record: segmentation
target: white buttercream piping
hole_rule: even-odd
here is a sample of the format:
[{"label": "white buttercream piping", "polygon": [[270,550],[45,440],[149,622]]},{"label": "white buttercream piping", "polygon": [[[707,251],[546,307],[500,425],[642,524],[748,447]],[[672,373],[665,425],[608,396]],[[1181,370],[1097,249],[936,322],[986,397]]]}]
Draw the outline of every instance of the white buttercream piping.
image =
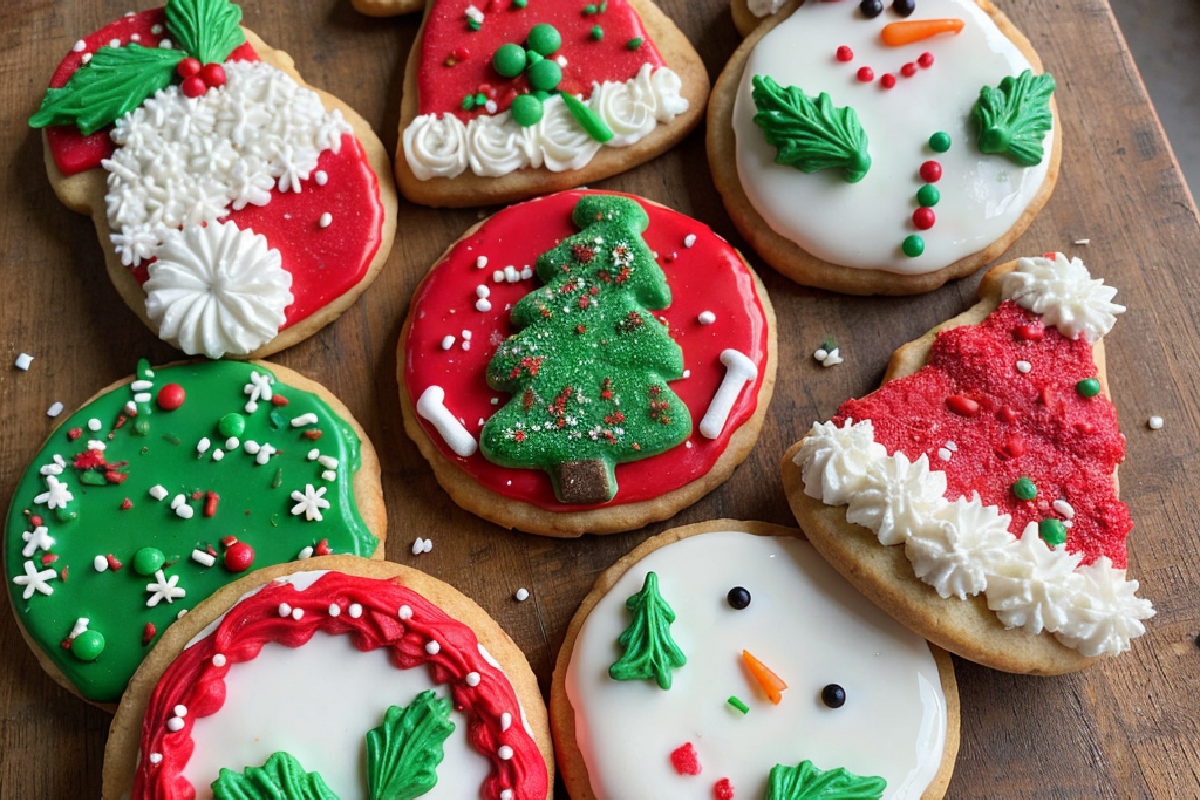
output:
[{"label": "white buttercream piping", "polygon": [[1080,258],[1069,258],[1059,251],[1052,257],[1020,258],[1016,269],[1002,277],[1001,292],[1004,299],[1011,299],[1023,308],[1042,315],[1046,324],[1055,326],[1065,337],[1072,339],[1082,337],[1091,344],[1111,330],[1119,313],[1125,311],[1125,307],[1111,302],[1117,292],[1116,288],[1105,285],[1102,279],[1094,279]]}]

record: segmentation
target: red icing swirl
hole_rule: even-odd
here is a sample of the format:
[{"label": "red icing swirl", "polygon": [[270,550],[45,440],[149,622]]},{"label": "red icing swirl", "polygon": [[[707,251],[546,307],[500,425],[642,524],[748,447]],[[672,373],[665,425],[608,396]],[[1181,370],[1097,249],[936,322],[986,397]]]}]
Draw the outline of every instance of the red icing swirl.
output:
[{"label": "red icing swirl", "polygon": [[[267,642],[301,648],[317,633],[350,635],[355,648],[365,652],[387,646],[391,663],[399,670],[427,666],[435,683],[448,686],[453,704],[468,718],[467,740],[492,766],[478,796],[487,800],[498,800],[502,791],[511,788],[513,800],[544,800],[548,791],[547,769],[538,745],[523,725],[517,696],[506,676],[483,657],[474,631],[400,583],[328,572],[302,592],[289,583],[272,582],[237,603],[221,620],[215,631],[180,653],[160,678],[147,706],[140,742],[140,756],[131,797],[135,800],[192,800],[197,790],[182,774],[195,746],[190,734],[195,719],[217,714],[225,702],[225,675],[237,664],[253,660]],[[177,704],[189,709],[178,732],[167,730]],[[282,603],[305,612],[300,620],[278,613]],[[465,683],[468,673],[478,673],[480,680],[474,688]],[[497,755],[501,746],[512,748],[512,757],[506,760]],[[431,656],[424,646],[433,639],[441,648]],[[501,714],[511,714],[512,725],[502,730]],[[348,612],[352,603],[363,607],[357,619]],[[404,605],[413,611],[410,618],[400,619],[399,612]],[[333,603],[342,609],[337,617],[327,613]],[[213,665],[214,654],[226,658],[223,666]],[[162,755],[161,762],[151,763],[150,754]]]},{"label": "red icing swirl", "polygon": [[[619,490],[611,504],[645,501],[682,487],[709,471],[725,450],[733,433],[755,413],[768,357],[768,328],[752,275],[734,248],[705,225],[678,212],[636,198],[647,212],[650,226],[643,235],[667,278],[673,298],[670,307],[659,313],[682,350],[687,378],[671,382],[670,387],[688,408],[693,421],[693,432],[686,442],[660,455],[615,466]],[[496,347],[513,332],[508,308],[541,283],[537,278],[511,283],[494,283],[491,273],[511,265],[519,271],[577,230],[570,216],[580,197],[591,192],[576,189],[503,209],[462,240],[434,267],[413,297],[405,360],[405,382],[412,404],[433,384],[445,389],[445,406],[477,437],[483,421],[509,400],[509,396],[488,388],[485,373]],[[598,507],[562,504],[556,498],[549,478],[543,470],[503,468],[488,461],[478,452],[466,459],[455,454],[428,420],[417,418],[442,454],[491,491],[550,510],[567,511]],[[698,426],[725,373],[719,354],[728,347],[742,352],[758,366],[758,376],[743,388],[719,437],[711,440],[698,433]],[[476,285],[488,286],[490,311],[476,310]],[[698,321],[701,312],[712,311],[716,321],[706,326]],[[462,330],[472,331],[470,350],[462,351]],[[457,339],[449,351],[441,347],[447,334]],[[477,268],[478,257],[487,257],[486,267]],[[689,236],[696,236],[691,248],[684,245]]]}]

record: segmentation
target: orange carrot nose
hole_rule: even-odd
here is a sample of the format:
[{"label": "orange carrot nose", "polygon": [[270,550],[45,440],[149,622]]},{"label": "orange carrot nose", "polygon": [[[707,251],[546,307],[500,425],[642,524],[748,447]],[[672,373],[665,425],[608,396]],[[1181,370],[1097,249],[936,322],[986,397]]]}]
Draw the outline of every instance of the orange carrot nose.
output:
[{"label": "orange carrot nose", "polygon": [[964,20],[954,18],[918,20],[888,23],[883,29],[881,33],[884,44],[893,47],[898,47],[924,40],[940,34],[947,33],[957,34],[963,30]]},{"label": "orange carrot nose", "polygon": [[781,702],[783,691],[787,689],[787,684],[758,659],[747,651],[743,650],[743,659],[746,666],[771,703],[777,705]]}]

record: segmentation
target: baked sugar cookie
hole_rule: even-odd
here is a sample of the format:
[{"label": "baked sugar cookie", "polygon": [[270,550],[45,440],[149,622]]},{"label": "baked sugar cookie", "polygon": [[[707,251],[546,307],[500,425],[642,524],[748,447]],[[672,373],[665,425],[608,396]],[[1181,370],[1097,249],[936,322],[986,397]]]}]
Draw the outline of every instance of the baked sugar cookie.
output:
[{"label": "baked sugar cookie", "polygon": [[714,179],[734,223],[758,253],[784,275],[800,283],[852,294],[913,294],[932,290],[950,279],[967,275],[1003,252],[1023,233],[1053,191],[1061,158],[1061,130],[1053,102],[1054,78],[1045,72],[1027,39],[987,0],[919,0],[911,16],[900,16],[894,4],[837,2],[790,3],[755,29],[730,60],[713,91],[708,122],[708,154]]},{"label": "baked sugar cookie", "polygon": [[4,527],[5,580],[20,629],[44,668],[62,685],[93,704],[112,707],[154,641],[182,614],[248,570],[326,553],[382,557],[386,528],[377,457],[364,432],[345,407],[324,388],[283,367],[262,362],[208,361],[153,368],[141,361],[136,376],[103,389],[55,429],[17,485]]},{"label": "baked sugar cookie", "polygon": [[557,537],[628,530],[673,515],[722,483],[754,446],[776,377],[774,318],[765,290],[737,251],[703,224],[657,204],[628,195],[573,190],[510,207],[473,228],[444,254],[415,293],[399,344],[398,377],[406,430],[432,465],[439,481],[461,507],[503,526]]},{"label": "baked sugar cookie", "polygon": [[344,103],[303,83],[289,55],[272,49],[239,25],[241,10],[227,0],[169,0],[165,8],[129,15],[76,42],[57,69],[32,126],[42,129],[46,166],[54,191],[69,208],[93,216],[110,278],[126,303],[162,338],[190,355],[245,358],[265,356],[297,343],[340,316],[370,284],[388,257],[395,231],[396,201],[387,153],[366,122]]},{"label": "baked sugar cookie", "polygon": [[723,520],[673,529],[648,540],[604,573],[571,622],[552,677],[551,716],[558,761],[567,789],[574,800],[645,797],[786,799],[835,796],[820,790],[841,789],[840,798],[942,798],[958,751],[959,704],[951,657],[894,622],[836,574],[796,530],[760,523]]},{"label": "baked sugar cookie", "polygon": [[142,665],[117,711],[105,754],[103,797],[140,800],[194,797],[389,798],[549,800],[553,770],[547,714],[534,676],[521,651],[486,612],[451,586],[405,566],[350,557],[330,557],[264,569],[220,591],[173,628]]},{"label": "baked sugar cookie", "polygon": [[387,17],[419,11],[425,6],[424,0],[353,0],[354,8],[359,12],[368,16],[379,17]]},{"label": "baked sugar cookie", "polygon": [[710,82],[700,57],[674,23],[649,0],[608,0],[594,5],[564,0],[515,1],[429,0],[423,24],[408,58],[402,102],[396,173],[401,191],[411,201],[434,206],[460,206],[512,202],[606,178],[649,160],[675,145],[702,119]]},{"label": "baked sugar cookie", "polygon": [[911,629],[959,656],[1005,671],[1056,675],[1086,667],[1095,657],[1125,653],[1154,612],[1149,601],[1136,596],[1139,581],[1126,578],[1126,537],[1133,525],[1128,509],[1118,498],[1116,471],[1126,449],[1106,383],[1102,340],[1124,308],[1112,302],[1116,290],[1093,278],[1081,261],[1053,253],[996,267],[984,278],[978,305],[896,352],[880,390],[864,398],[845,402],[831,422],[815,424],[804,440],[789,450],[783,463],[785,485],[793,509],[815,547],[861,591]]}]

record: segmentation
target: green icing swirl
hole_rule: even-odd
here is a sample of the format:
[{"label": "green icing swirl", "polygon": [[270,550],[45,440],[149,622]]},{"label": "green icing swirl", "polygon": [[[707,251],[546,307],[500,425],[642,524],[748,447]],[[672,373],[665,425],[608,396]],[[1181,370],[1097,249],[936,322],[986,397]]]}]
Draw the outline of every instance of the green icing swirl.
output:
[{"label": "green icing swirl", "polygon": [[[234,361],[209,361],[138,372],[138,378],[152,380],[151,401],[137,403],[139,415],[114,428],[134,394],[128,383],[103,394],[72,415],[52,434],[18,484],[5,526],[5,559],[10,596],[21,623],[53,663],[89,701],[116,702],[148,649],[141,639],[148,622],[161,634],[179,614],[241,575],[223,567],[220,539],[231,535],[253,547],[255,568],[291,561],[305,548],[327,538],[331,552],[371,557],[378,544],[357,510],[351,482],[360,465],[360,442],[352,427],[317,396],[275,381],[274,394],[288,399],[285,407],[260,399],[256,412],[245,413],[251,372],[267,373],[262,366]],[[148,607],[146,585],[155,579],[136,574],[133,555],[146,546],[165,554],[164,573],[186,591],[186,597]],[[226,444],[217,427],[221,418],[232,411],[245,415],[246,427],[240,442],[269,443],[278,450],[263,466],[241,446],[214,462],[212,453]],[[60,646],[81,616],[106,638],[105,650],[95,661],[84,663]],[[57,454],[67,465],[56,479],[65,482],[73,498],[64,509],[52,511],[34,500],[48,488],[41,471]],[[322,522],[291,514],[293,489],[303,493],[308,484],[325,490]],[[23,532],[31,531],[30,515],[39,515],[54,543],[48,552],[58,559],[43,566],[41,549],[25,558]],[[51,595],[36,593],[24,600],[24,587],[12,582],[31,560],[38,570],[55,569]],[[168,382],[185,387],[184,406],[171,412],[160,409],[152,398]],[[74,467],[75,456],[88,454],[88,440],[104,441],[106,466]],[[306,458],[311,449],[338,460],[335,481],[322,480],[326,465]],[[170,507],[174,497],[199,491],[201,498],[188,501],[193,517],[184,520]],[[193,549],[215,548],[217,563],[207,568],[190,557]],[[94,558],[111,554],[123,564],[123,570],[96,571]],[[205,517],[206,491],[219,495],[215,516]],[[317,424],[293,428],[290,421],[309,413],[317,415]],[[158,502],[148,492],[161,485],[169,494]],[[209,438],[211,447],[201,456],[196,447],[201,438]],[[305,438],[305,431],[320,429],[320,439]],[[97,418],[103,427],[93,432],[87,424]],[[81,429],[78,439],[69,439],[71,429]],[[107,474],[128,476],[117,484]],[[133,508],[120,508],[127,497]]]},{"label": "green icing swirl", "polygon": [[216,780],[211,784],[214,800],[339,800],[338,796],[328,788],[318,772],[306,772],[297,759],[286,752],[276,752],[270,756],[262,767],[248,767],[241,773],[222,767]]},{"label": "green icing swirl", "polygon": [[864,179],[872,163],[868,150],[868,137],[852,107],[835,108],[828,93],[821,93],[814,100],[796,86],[782,87],[768,76],[756,75],[752,79],[752,95],[757,111],[753,120],[763,131],[767,143],[777,149],[776,162],[794,167],[806,173],[827,169],[841,169],[846,182],[855,183]]},{"label": "green icing swirl", "polygon": [[669,690],[672,683],[672,670],[685,666],[688,660],[670,635],[669,627],[676,619],[675,613],[660,594],[656,572],[648,572],[642,590],[627,599],[626,605],[633,615],[630,624],[617,640],[626,652],[608,668],[610,677],[615,680],[655,680],[662,689]]},{"label": "green icing swirl", "polygon": [[1026,70],[1017,77],[1005,77],[997,88],[983,86],[971,114],[978,137],[978,148],[985,154],[1003,155],[1019,165],[1026,167],[1037,166],[1044,158],[1043,141],[1053,122],[1050,99],[1056,87],[1054,77],[1047,73],[1034,75],[1031,70]]},{"label": "green icing swirl", "polygon": [[876,776],[858,776],[841,767],[825,770],[818,769],[810,761],[804,760],[794,767],[778,764],[771,769],[765,800],[880,800],[887,785],[884,778]]}]

